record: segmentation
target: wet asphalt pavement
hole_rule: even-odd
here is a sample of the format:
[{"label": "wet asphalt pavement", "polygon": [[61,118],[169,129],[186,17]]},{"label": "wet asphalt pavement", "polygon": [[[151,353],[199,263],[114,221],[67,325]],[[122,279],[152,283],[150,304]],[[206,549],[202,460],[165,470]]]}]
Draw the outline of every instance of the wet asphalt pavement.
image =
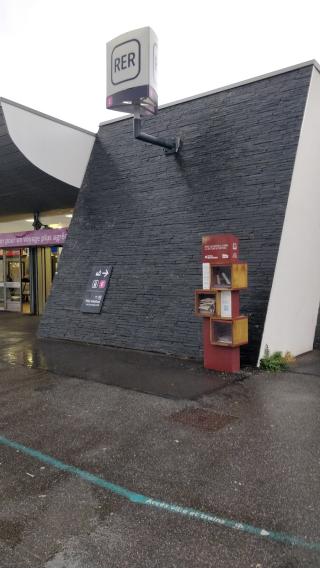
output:
[{"label": "wet asphalt pavement", "polygon": [[[290,372],[281,374],[246,373],[228,377],[202,372],[198,364],[166,358],[84,346],[83,357],[69,345],[51,341],[46,348],[34,338],[35,318],[0,314],[0,436],[4,437],[0,446],[0,568],[61,568],[136,567],[299,568],[320,568],[320,460],[319,439],[320,351],[299,359]],[[146,506],[145,502],[130,501],[130,495],[96,485],[95,478],[79,477],[79,470],[163,503],[180,505],[180,509]],[[186,513],[188,507],[229,522],[229,528]],[[153,385],[150,394],[145,392],[148,376],[153,384],[166,375],[166,385],[157,393]],[[41,453],[29,455],[23,448],[11,447],[4,440],[11,440]],[[275,540],[279,533],[294,539],[283,542]],[[127,380],[131,375],[135,390],[129,390]],[[117,376],[118,386],[110,384],[114,372]],[[254,531],[242,530],[246,522]],[[315,545],[314,549],[307,548],[303,543]],[[104,366],[109,377],[103,379]],[[50,457],[51,462],[43,460],[43,455]],[[183,375],[187,385],[183,391]]]},{"label": "wet asphalt pavement", "polygon": [[246,376],[246,372],[227,374],[205,370],[201,362],[126,349],[120,349],[67,341],[38,340],[36,334],[39,318],[9,313],[0,313],[0,351],[3,361],[8,363],[46,370],[65,376],[81,378],[155,395],[180,399],[184,398],[191,400],[219,389]]}]

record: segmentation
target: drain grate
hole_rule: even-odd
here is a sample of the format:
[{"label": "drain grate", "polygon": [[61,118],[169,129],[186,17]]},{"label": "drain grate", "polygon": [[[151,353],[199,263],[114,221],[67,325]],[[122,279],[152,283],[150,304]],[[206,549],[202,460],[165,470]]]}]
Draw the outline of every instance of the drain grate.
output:
[{"label": "drain grate", "polygon": [[197,408],[188,408],[173,414],[170,418],[171,421],[194,427],[200,430],[205,431],[209,431],[213,432],[221,429],[235,420],[237,419],[232,416],[226,415],[222,415],[205,409]]}]

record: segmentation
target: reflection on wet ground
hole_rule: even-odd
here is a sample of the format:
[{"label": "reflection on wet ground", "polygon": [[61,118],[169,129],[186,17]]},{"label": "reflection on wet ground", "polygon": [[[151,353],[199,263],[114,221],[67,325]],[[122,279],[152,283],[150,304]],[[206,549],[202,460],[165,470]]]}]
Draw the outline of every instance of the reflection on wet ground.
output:
[{"label": "reflection on wet ground", "polygon": [[39,318],[14,314],[0,313],[0,361],[13,365],[21,365],[31,368],[48,370],[56,374],[100,382],[151,394],[176,398],[195,399],[202,395],[210,393],[240,379],[241,380],[248,375],[244,373],[236,374],[227,374],[217,373],[203,369],[201,362],[190,361],[162,355],[122,349],[111,348],[66,341],[44,340],[37,340],[36,335]]},{"label": "reflection on wet ground", "polygon": [[[247,378],[251,373],[229,374],[217,373],[203,369],[201,362],[186,360],[157,354],[85,344],[67,341],[39,340],[35,336],[40,318],[0,312],[0,361],[12,365],[20,365],[31,368],[48,370],[56,374],[100,382],[151,394],[176,398],[194,399],[222,388],[229,384]],[[320,376],[320,351],[313,351],[297,359],[291,368],[292,372]]]}]

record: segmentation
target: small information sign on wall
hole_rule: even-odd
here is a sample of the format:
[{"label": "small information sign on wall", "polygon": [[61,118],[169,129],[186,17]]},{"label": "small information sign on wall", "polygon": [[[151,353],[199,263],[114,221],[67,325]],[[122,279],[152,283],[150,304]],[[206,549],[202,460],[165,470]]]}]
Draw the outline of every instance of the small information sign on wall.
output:
[{"label": "small information sign on wall", "polygon": [[81,311],[85,313],[101,313],[103,302],[108,288],[113,266],[100,265],[98,266],[94,266],[92,270],[81,306]]}]

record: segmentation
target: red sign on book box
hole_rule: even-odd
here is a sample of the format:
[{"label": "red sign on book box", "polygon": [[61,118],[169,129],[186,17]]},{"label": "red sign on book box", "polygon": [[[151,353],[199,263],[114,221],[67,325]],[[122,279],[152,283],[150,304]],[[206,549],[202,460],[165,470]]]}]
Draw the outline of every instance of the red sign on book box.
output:
[{"label": "red sign on book box", "polygon": [[235,236],[231,234],[221,234],[219,235],[210,235],[202,237],[202,263],[208,263],[229,264],[238,260],[239,246],[239,239]]}]

